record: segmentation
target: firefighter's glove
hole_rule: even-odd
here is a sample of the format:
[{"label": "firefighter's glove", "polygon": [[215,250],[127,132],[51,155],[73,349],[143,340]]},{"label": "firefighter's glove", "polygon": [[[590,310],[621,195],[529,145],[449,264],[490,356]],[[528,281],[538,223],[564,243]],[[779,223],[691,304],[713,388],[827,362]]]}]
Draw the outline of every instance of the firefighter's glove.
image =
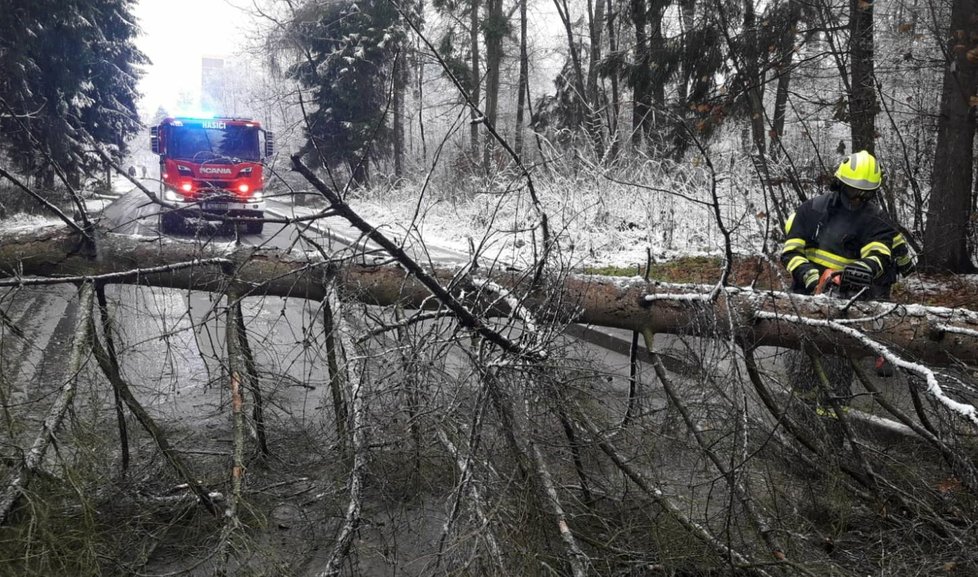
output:
[{"label": "firefighter's glove", "polygon": [[842,285],[846,287],[857,288],[867,287],[872,284],[873,276],[873,272],[869,265],[859,261],[848,265],[843,269],[842,276]]},{"label": "firefighter's glove", "polygon": [[803,274],[803,285],[807,294],[813,294],[817,286],[819,279],[819,273],[817,269],[811,268]]},{"label": "firefighter's glove", "polygon": [[907,256],[896,258],[895,263],[898,269],[900,276],[907,277],[915,272],[915,264],[912,258],[908,254]]}]

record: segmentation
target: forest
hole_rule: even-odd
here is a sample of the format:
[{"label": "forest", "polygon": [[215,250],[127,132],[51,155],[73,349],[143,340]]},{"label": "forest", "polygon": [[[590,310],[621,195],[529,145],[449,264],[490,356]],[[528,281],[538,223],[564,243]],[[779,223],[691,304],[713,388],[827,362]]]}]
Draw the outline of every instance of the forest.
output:
[{"label": "forest", "polygon": [[[257,118],[274,137],[276,154],[265,157],[265,231],[256,235],[235,216],[170,234],[157,225],[173,207],[159,173],[140,178],[125,168],[145,161],[152,126],[183,111],[163,109],[138,84],[154,64],[139,48],[142,29],[136,0],[0,0],[0,575],[673,575],[965,575],[978,573],[978,325],[976,127],[978,104],[978,0],[509,0],[263,0],[228,4],[250,22],[241,52],[228,60],[211,104],[226,116]],[[911,261],[886,299],[798,294],[781,258],[797,207],[827,191],[857,151],[869,151],[882,167],[881,185],[869,201],[908,245]]]}]

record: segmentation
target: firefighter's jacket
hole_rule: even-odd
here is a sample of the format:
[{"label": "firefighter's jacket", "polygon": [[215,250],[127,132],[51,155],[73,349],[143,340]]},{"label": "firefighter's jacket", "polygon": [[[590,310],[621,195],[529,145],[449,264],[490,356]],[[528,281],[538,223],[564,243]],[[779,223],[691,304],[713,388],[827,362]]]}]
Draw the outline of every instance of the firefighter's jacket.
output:
[{"label": "firefighter's jacket", "polygon": [[785,227],[786,237],[781,256],[782,263],[793,277],[793,291],[808,292],[814,287],[806,287],[805,278],[811,278],[810,271],[815,270],[819,275],[826,269],[840,270],[857,261],[871,269],[878,292],[888,292],[889,286],[897,279],[894,264],[894,251],[898,246],[898,256],[906,257],[908,266],[912,266],[905,240],[888,221],[884,211],[874,202],[864,203],[859,209],[851,210],[845,206],[839,192],[830,192],[805,201],[789,218]]}]

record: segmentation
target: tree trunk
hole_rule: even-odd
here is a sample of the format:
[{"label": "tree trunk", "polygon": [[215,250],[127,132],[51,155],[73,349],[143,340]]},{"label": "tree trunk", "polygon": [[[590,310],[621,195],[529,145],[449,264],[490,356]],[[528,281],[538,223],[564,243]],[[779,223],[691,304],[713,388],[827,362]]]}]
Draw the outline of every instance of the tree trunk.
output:
[{"label": "tree trunk", "polygon": [[588,9],[590,46],[588,68],[585,87],[586,93],[586,120],[589,132],[595,145],[595,151],[598,159],[602,158],[604,154],[603,124],[600,113],[601,101],[598,84],[598,65],[602,57],[602,38],[604,14],[604,0],[588,0]]},{"label": "tree trunk", "polygon": [[757,24],[752,0],[745,0],[744,5],[744,42],[743,47],[744,77],[744,86],[749,104],[751,135],[754,150],[750,152],[763,156],[766,154],[765,115],[763,100],[762,88],[764,84],[760,67],[757,34]]},{"label": "tree trunk", "polygon": [[[489,125],[495,127],[497,123],[498,111],[498,100],[500,84],[502,56],[502,41],[505,34],[506,22],[502,8],[502,0],[486,0],[487,19],[483,26],[486,46],[486,96],[485,115]],[[492,135],[487,132],[485,145],[483,149],[483,165],[487,171],[492,168],[491,160],[494,141]]]},{"label": "tree trunk", "polygon": [[866,150],[874,154],[875,148],[875,117],[878,109],[876,99],[874,76],[873,0],[850,0],[850,45],[852,82],[849,101],[850,121],[853,151]]},{"label": "tree trunk", "polygon": [[[619,80],[617,75],[612,74],[610,78],[611,88],[611,99],[608,125],[610,145],[609,155],[613,160],[617,155],[619,150],[620,142],[618,133],[619,129],[620,104],[620,95]],[[607,0],[607,4],[606,8],[607,14],[608,40],[609,50],[612,55],[618,52],[618,43],[616,25],[616,14],[614,10],[614,0]]]},{"label": "tree trunk", "polygon": [[522,156],[522,152],[524,136],[524,110],[526,106],[528,83],[527,25],[527,0],[519,0],[520,12],[520,52],[518,89],[516,113],[514,150],[518,156]]},{"label": "tree trunk", "polygon": [[974,33],[978,11],[978,0],[955,0],[952,8],[949,35],[945,50],[946,58],[937,140],[931,186],[932,193],[928,207],[921,266],[926,270],[936,271],[971,272],[975,269],[969,254],[967,241],[968,227],[972,213],[972,186],[974,163],[974,142],[976,127],[976,106],[978,102],[978,46]]},{"label": "tree trunk", "polygon": [[649,92],[649,82],[647,70],[650,59],[647,32],[647,7],[646,0],[630,0],[630,15],[634,26],[635,38],[634,63],[640,69],[633,82],[633,106],[631,139],[633,147],[637,149],[641,147],[647,131],[648,118],[651,113],[651,96]]},{"label": "tree trunk", "polygon": [[[689,59],[684,56],[679,72],[679,76],[677,80],[677,86],[678,108],[683,111],[687,108],[689,95],[689,81],[692,74]],[[679,15],[682,33],[686,34],[691,31],[694,25],[696,9],[696,0],[680,0],[679,5]],[[685,47],[684,52],[689,49]]]},{"label": "tree trunk", "polygon": [[[671,3],[666,0],[652,0],[647,16],[649,27],[649,56],[647,62],[650,71],[654,68],[659,69],[658,59],[665,50],[666,39],[662,31],[662,26],[665,12]],[[649,87],[654,104],[658,109],[665,105],[666,79],[661,77],[656,82],[652,82]]]},{"label": "tree trunk", "polygon": [[[119,274],[97,279],[103,282],[124,283],[216,292],[235,290],[244,295],[261,294],[320,300],[325,297],[325,281],[333,274],[338,276],[343,294],[354,294],[369,304],[383,306],[399,303],[406,308],[436,307],[440,305],[416,274],[397,265],[375,266],[331,263],[306,254],[293,254],[278,249],[243,246],[230,250],[224,245],[197,246],[191,242],[105,233],[100,238],[98,256],[77,251],[79,235],[59,223],[29,231],[0,232],[0,271],[18,271],[22,277],[0,282],[0,287],[26,284],[23,279],[31,276]],[[691,285],[662,285],[645,281],[593,275],[569,275],[557,288],[563,295],[554,302],[568,303],[565,321],[616,328],[712,337],[737,336],[752,344],[797,348],[806,340],[827,351],[840,350],[869,355],[863,343],[797,321],[800,317],[814,319],[838,318],[846,302],[774,292],[730,288],[726,300],[704,301],[708,288]],[[889,303],[857,302],[847,309],[849,318],[869,319],[864,324],[851,321],[849,326],[866,327],[877,341],[900,350],[908,357],[941,366],[953,363],[978,364],[978,313],[921,306],[905,307]],[[429,274],[441,284],[470,295],[480,291],[457,278],[457,268],[431,270]],[[494,274],[492,281],[515,291],[527,283],[524,272]],[[511,312],[501,304],[467,303],[466,310],[484,310],[486,316],[507,315]],[[526,307],[542,304],[543,294],[527,298]],[[236,274],[230,279],[223,272],[225,267],[232,266]],[[146,268],[157,265],[170,265],[166,270]],[[873,328],[885,318],[887,325],[882,329]],[[775,314],[777,318],[760,317],[760,312]]]},{"label": "tree trunk", "polygon": [[394,171],[395,181],[400,181],[404,176],[404,159],[405,155],[404,144],[404,127],[405,121],[404,98],[408,79],[406,59],[402,50],[395,58],[393,72],[393,141]]},{"label": "tree trunk", "polygon": [[797,26],[800,16],[800,6],[798,2],[791,2],[782,33],[776,70],[778,77],[775,98],[773,124],[770,136],[770,154],[775,160],[781,155],[781,139],[784,133],[786,112],[792,68],[792,63],[797,33]]},{"label": "tree trunk", "polygon": [[596,156],[600,159],[603,155],[603,143],[600,126],[600,117],[597,121],[598,125],[594,126],[595,110],[595,103],[589,100],[589,96],[587,88],[587,77],[584,71],[579,50],[574,36],[569,8],[566,0],[553,0],[563,24],[574,73],[573,85],[576,93],[578,105],[578,118],[581,122],[594,148]]},{"label": "tree trunk", "polygon": [[[481,85],[479,34],[479,0],[472,0],[470,15],[470,50],[471,54],[470,61],[471,100],[476,106],[480,101],[480,83]],[[473,162],[478,162],[479,156],[479,137],[478,112],[473,107],[470,111],[470,149]]]}]

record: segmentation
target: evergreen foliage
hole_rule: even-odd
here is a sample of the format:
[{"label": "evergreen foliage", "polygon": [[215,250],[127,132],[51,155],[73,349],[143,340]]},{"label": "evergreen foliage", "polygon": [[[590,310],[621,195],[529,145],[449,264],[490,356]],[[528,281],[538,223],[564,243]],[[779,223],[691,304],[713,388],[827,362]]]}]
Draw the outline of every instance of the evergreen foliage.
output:
[{"label": "evergreen foliage", "polygon": [[303,87],[311,89],[316,109],[308,111],[307,150],[315,149],[331,167],[347,162],[355,181],[365,183],[368,154],[389,153],[392,133],[388,112],[388,96],[395,57],[403,46],[405,35],[398,11],[387,0],[343,0],[336,2],[310,2],[303,7],[305,18],[297,20],[295,32],[308,57],[289,68],[288,75],[298,80]]},{"label": "evergreen foliage", "polygon": [[136,105],[136,85],[142,73],[140,66],[149,62],[133,43],[140,30],[132,14],[134,0],[41,0],[29,2],[0,0],[0,124],[0,148],[8,154],[20,171],[41,178],[45,184],[53,184],[55,166],[63,170],[69,179],[77,181],[82,173],[94,170],[101,162],[91,153],[92,141],[104,145],[119,160],[125,155],[125,140],[140,129]]}]

